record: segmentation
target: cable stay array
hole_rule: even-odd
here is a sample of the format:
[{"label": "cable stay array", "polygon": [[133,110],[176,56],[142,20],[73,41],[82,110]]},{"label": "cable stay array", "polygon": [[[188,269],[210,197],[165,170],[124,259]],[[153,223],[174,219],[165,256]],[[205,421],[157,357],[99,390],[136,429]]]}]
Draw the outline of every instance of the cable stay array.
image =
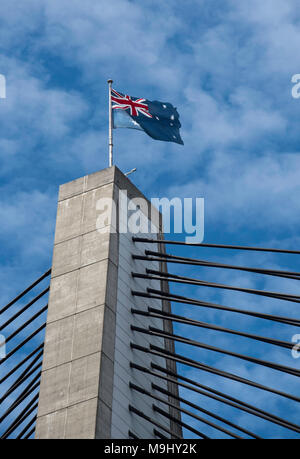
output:
[{"label": "cable stay array", "polygon": [[[282,373],[299,379],[300,371],[291,355],[295,343],[280,338],[277,334],[276,324],[294,327],[300,327],[300,319],[288,313],[288,303],[300,303],[300,294],[249,288],[204,280],[199,275],[204,267],[209,274],[211,269],[237,271],[258,276],[271,276],[279,279],[300,280],[300,272],[293,270],[282,270],[265,267],[251,267],[176,255],[167,253],[165,249],[168,245],[191,247],[235,250],[281,254],[299,255],[300,251],[283,249],[216,244],[187,244],[183,242],[139,237],[133,238],[140,252],[132,254],[133,260],[145,261],[144,271],[140,269],[132,272],[133,279],[146,281],[146,287],[132,290],[132,297],[144,299],[140,306],[131,307],[131,312],[134,317],[140,317],[139,325],[131,323],[132,336],[145,335],[149,337],[144,346],[132,340],[131,347],[135,356],[142,352],[152,358],[149,368],[132,360],[130,364],[132,370],[148,375],[158,381],[151,383],[151,390],[131,382],[130,387],[132,391],[138,392],[153,401],[153,411],[162,415],[183,428],[185,432],[202,439],[213,438],[261,438],[260,434],[240,423],[239,411],[253,418],[260,419],[266,429],[270,426],[279,426],[299,438],[300,428],[289,416],[290,403],[299,404],[300,397],[288,389],[288,385],[277,386],[273,384]],[[220,311],[219,320],[240,316],[246,319],[256,319],[273,325],[270,329],[270,336],[250,331],[250,326],[245,330],[199,319],[199,315],[207,310]],[[240,292],[253,298],[253,310],[204,301],[201,294],[201,287],[208,287],[216,291]],[[243,361],[254,369],[262,367],[274,373],[273,378],[267,378],[263,382],[238,374],[238,365],[229,366],[229,360],[221,360],[222,355],[237,361]],[[253,389],[276,398],[281,404],[286,402],[285,416],[281,416],[260,406],[253,401]],[[234,342],[238,339],[269,346],[268,356],[272,354],[273,347],[274,360],[238,352]],[[260,302],[259,310],[255,311],[255,296],[287,302],[282,308],[282,314],[275,314],[264,312]],[[219,378],[241,384],[245,389],[241,398],[219,389]],[[285,365],[276,361],[276,348],[288,351],[292,365]],[[187,296],[178,292],[181,286],[197,287],[197,297]],[[218,362],[225,362],[226,368],[221,368],[203,361],[203,356],[209,360],[210,356],[219,356]],[[169,366],[164,367],[155,362],[156,357],[166,358],[166,362],[174,362],[178,371],[171,371]],[[146,319],[161,319],[161,323],[169,323],[172,328],[154,327]],[[204,329],[214,332],[214,342],[204,342],[203,335]],[[177,385],[179,390],[177,395],[165,389],[162,382]],[[172,310],[168,311],[158,307],[157,300],[168,302],[173,305]],[[157,338],[174,343],[173,351],[167,346],[158,346]],[[197,273],[195,277],[182,275],[181,270],[184,266]],[[219,337],[222,344],[224,335],[228,338],[226,342],[233,344],[233,349],[217,344]],[[187,306],[198,312],[197,319],[187,316]],[[231,408],[229,417],[219,415],[222,407]],[[169,273],[165,267],[169,265],[181,269],[176,273]],[[145,419],[145,415],[131,405],[130,411]],[[170,407],[181,413],[181,417],[170,417]],[[172,324],[180,324],[180,334],[173,332]],[[206,374],[211,384],[203,384],[201,375]],[[212,401],[221,409],[208,409]],[[158,250],[148,250],[149,244],[155,244]],[[154,263],[161,268],[151,270],[149,265]],[[162,431],[156,430],[156,436],[161,439]],[[176,293],[171,292],[173,284],[177,286]],[[193,377],[188,378],[188,369],[192,370]],[[201,358],[197,358],[197,349],[201,350]],[[168,432],[172,438],[176,438],[174,432]],[[153,417],[147,421],[155,425]],[[160,286],[153,289],[153,282]],[[249,392],[249,401],[244,399]],[[179,313],[181,306],[185,313]],[[189,398],[185,394],[195,394]],[[163,287],[167,280],[168,288]],[[161,409],[162,403],[167,408]],[[173,312],[175,304],[177,313]],[[137,286],[145,284],[137,282]],[[252,352],[259,348],[255,346]]]},{"label": "cable stay array", "polygon": [[[30,439],[34,434],[37,413],[44,343],[44,331],[46,324],[46,315],[48,306],[46,297],[49,291],[49,277],[52,270],[48,270],[0,310],[0,316],[3,321],[0,326],[0,332],[5,338],[4,344],[5,352],[0,361],[1,376],[0,381],[1,392],[0,403],[0,439]],[[48,283],[47,287],[42,289],[39,293],[35,293],[44,280]],[[33,298],[26,300],[27,296],[34,294]]]}]

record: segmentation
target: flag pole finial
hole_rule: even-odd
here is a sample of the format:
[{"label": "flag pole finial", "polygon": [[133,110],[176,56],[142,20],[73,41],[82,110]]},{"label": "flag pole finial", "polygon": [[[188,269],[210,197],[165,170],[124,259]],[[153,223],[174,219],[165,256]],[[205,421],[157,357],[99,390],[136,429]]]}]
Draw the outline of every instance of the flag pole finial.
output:
[{"label": "flag pole finial", "polygon": [[113,81],[112,79],[108,79],[107,82],[108,82],[109,94],[109,167],[112,167],[113,163],[113,135],[112,116],[112,110],[111,91]]}]

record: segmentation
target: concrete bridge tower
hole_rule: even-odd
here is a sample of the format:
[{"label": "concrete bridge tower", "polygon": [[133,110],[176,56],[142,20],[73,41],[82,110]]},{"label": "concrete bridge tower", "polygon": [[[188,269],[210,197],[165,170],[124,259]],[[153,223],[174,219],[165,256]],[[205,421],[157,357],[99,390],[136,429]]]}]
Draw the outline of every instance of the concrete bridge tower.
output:
[{"label": "concrete bridge tower", "polygon": [[[151,228],[144,237],[163,238],[161,214],[147,201],[139,190],[114,166],[65,184],[60,187],[59,193],[44,352],[35,439],[56,438],[88,438],[92,439],[143,438],[181,437],[180,414],[170,394],[177,394],[177,384],[161,380],[159,384],[164,385],[169,395],[159,395],[169,401],[169,406],[156,399],[155,403],[165,414],[153,409],[153,399],[131,388],[130,383],[153,393],[151,382],[158,382],[155,377],[132,368],[132,363],[151,370],[152,362],[176,371],[175,364],[162,357],[148,354],[132,348],[132,343],[142,346],[154,343],[173,351],[173,342],[162,338],[135,332],[130,326],[146,326],[151,325],[171,331],[172,325],[170,321],[131,314],[131,308],[147,310],[148,305],[170,312],[170,302],[133,296],[132,290],[146,291],[149,286],[163,290],[168,288],[167,282],[133,278],[131,271],[145,272],[145,261],[133,259],[133,254],[143,254],[147,245],[134,243],[132,239],[133,233],[126,226],[131,215],[136,224],[150,224]],[[150,267],[162,270],[167,269],[163,262],[151,262]],[[150,250],[163,249],[160,244],[151,244]]]}]

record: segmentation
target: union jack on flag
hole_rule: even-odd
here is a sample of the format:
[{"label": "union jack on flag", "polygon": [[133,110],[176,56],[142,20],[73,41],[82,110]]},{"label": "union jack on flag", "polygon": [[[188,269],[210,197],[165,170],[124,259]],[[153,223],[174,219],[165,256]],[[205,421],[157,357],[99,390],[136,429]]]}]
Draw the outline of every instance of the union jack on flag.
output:
[{"label": "union jack on flag", "polygon": [[116,104],[112,105],[112,109],[120,109],[125,110],[130,109],[130,116],[138,116],[139,112],[143,114],[148,117],[152,118],[152,116],[149,112],[148,106],[143,98],[134,100],[127,95],[123,95],[112,89],[111,99]]},{"label": "union jack on flag", "polygon": [[167,102],[152,101],[142,98],[131,97],[111,89],[111,95],[113,119],[113,128],[131,128],[141,130],[145,132],[154,139],[158,140],[174,142],[179,144],[183,144],[179,131],[181,126],[177,109]]}]

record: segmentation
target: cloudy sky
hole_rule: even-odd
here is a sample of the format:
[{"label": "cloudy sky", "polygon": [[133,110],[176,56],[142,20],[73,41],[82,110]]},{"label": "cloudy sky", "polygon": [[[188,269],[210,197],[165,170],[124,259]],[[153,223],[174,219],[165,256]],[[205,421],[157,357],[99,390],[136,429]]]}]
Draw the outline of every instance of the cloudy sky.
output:
[{"label": "cloudy sky", "polygon": [[[291,249],[299,249],[300,199],[299,171],[300,167],[300,135],[299,124],[300,100],[292,97],[292,76],[300,71],[300,15],[297,0],[214,0],[187,0],[183,2],[151,0],[115,0],[111,2],[103,0],[11,0],[1,5],[0,24],[0,73],[6,76],[7,98],[0,100],[0,284],[0,302],[4,304],[51,265],[58,185],[108,166],[107,78],[113,78],[115,89],[137,97],[170,102],[179,110],[184,146],[155,141],[142,132],[118,129],[115,133],[115,162],[124,173],[136,166],[132,180],[149,197],[205,197],[205,242],[226,243],[281,247]],[[297,270],[300,266],[299,258],[207,252],[205,256],[238,263]],[[299,285],[270,278],[262,282],[253,277],[230,272],[205,274],[208,279],[289,292],[300,292]],[[294,406],[250,390],[247,396],[258,399],[265,407],[296,422],[299,415]],[[255,355],[299,368],[299,360],[292,359],[289,351],[277,351],[261,346]],[[297,308],[290,303],[254,300],[257,308],[296,317]],[[203,291],[202,297],[237,306],[254,305],[248,297]],[[245,426],[256,426],[261,436],[297,436],[279,428],[271,429],[239,413]],[[254,329],[291,341],[291,336],[298,331],[280,327],[270,331],[267,323],[254,322]],[[272,374],[234,361],[236,371],[262,382]],[[280,375],[273,384],[297,394],[295,378]],[[206,320],[229,325],[232,319],[206,311]],[[214,362],[225,370],[232,362],[219,355]],[[240,392],[240,385],[218,381],[228,391]],[[245,319],[238,318],[235,325],[249,329]],[[190,296],[199,296],[199,290],[184,290]],[[232,342],[223,337],[219,344],[230,346]],[[201,380],[212,383],[207,374]],[[245,352],[252,348],[243,342]],[[199,256],[199,252],[190,251],[191,256]],[[198,310],[193,316],[203,319]],[[193,314],[186,308],[185,315]]]}]

